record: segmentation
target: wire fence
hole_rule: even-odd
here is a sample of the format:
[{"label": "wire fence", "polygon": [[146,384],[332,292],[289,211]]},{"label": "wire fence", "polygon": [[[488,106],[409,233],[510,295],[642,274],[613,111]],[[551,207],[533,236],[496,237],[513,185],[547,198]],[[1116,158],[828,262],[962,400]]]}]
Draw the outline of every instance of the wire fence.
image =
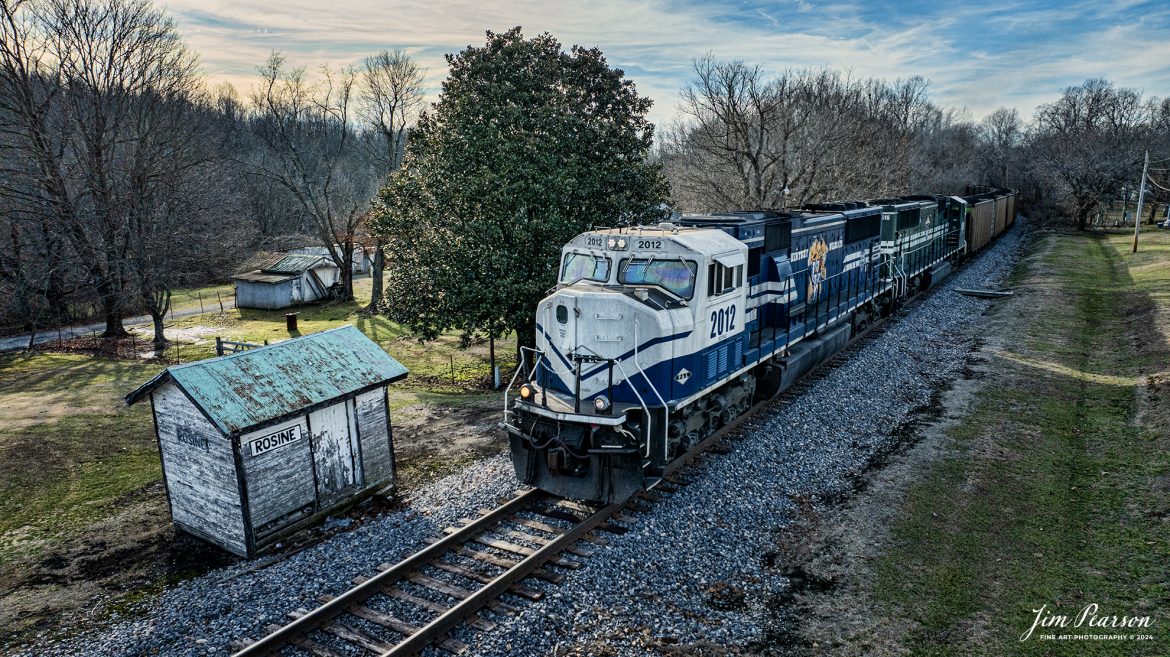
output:
[{"label": "wire fence", "polygon": [[[88,304],[84,310],[74,310],[77,322],[55,326],[39,327],[30,332],[27,326],[12,325],[0,327],[0,339],[10,346],[8,350],[16,348],[28,348],[49,343],[61,343],[61,349],[68,350],[103,352],[116,348],[79,347],[97,341],[104,328],[101,321],[102,315],[100,305]],[[237,308],[235,292],[194,290],[174,294],[171,303],[164,320],[172,323],[179,318],[212,314],[222,314]],[[142,314],[141,308],[135,308],[132,316],[124,318],[124,326],[132,327],[152,324],[153,320],[148,314]],[[141,344],[149,342],[131,332],[131,340]],[[77,341],[76,345],[65,345],[70,341]],[[24,344],[18,344],[22,337]],[[169,324],[163,328],[172,328]]]}]

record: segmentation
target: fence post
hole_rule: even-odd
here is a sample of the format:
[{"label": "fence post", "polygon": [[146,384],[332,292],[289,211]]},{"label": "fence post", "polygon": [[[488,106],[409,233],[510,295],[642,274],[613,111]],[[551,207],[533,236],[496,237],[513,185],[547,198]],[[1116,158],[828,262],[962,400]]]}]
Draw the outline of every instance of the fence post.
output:
[{"label": "fence post", "polygon": [[450,363],[450,370],[452,382],[453,387],[456,384],[455,374],[453,360],[453,355],[449,355]]},{"label": "fence post", "polygon": [[220,314],[221,314],[225,313],[224,308],[221,295],[220,295],[219,291],[216,292],[217,298],[217,299],[220,309]]},{"label": "fence post", "polygon": [[200,305],[200,315],[202,316],[204,313],[204,307],[201,294],[201,291],[197,293]]}]

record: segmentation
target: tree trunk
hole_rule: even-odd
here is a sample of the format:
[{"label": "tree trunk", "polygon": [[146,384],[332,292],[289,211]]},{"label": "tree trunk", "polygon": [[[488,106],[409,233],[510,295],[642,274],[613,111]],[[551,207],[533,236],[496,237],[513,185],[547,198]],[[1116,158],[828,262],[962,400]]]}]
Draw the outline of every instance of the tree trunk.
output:
[{"label": "tree trunk", "polygon": [[[525,363],[524,375],[527,376],[530,371],[533,364],[533,357],[530,351],[527,355],[523,351],[524,348],[535,349],[536,345],[535,335],[536,327],[534,320],[530,320],[515,328],[517,349],[516,353],[517,357],[517,363]],[[524,360],[527,356],[527,362]]]},{"label": "tree trunk", "polygon": [[170,290],[164,286],[158,286],[154,293],[142,295],[146,308],[152,319],[154,333],[153,342],[156,348],[163,348],[168,341],[164,334],[164,323],[165,317],[171,306],[172,294]]},{"label": "tree trunk", "polygon": [[44,296],[53,322],[57,324],[65,324],[69,319],[70,312],[60,275],[55,268],[49,272]]},{"label": "tree trunk", "polygon": [[350,301],[354,299],[353,286],[353,246],[351,241],[343,245],[341,280],[342,280],[342,301]]},{"label": "tree trunk", "polygon": [[383,244],[381,240],[377,240],[375,245],[371,267],[372,289],[370,302],[365,311],[371,313],[376,313],[380,307],[382,301],[383,291],[383,277],[384,259]]},{"label": "tree trunk", "polygon": [[161,313],[153,310],[149,312],[152,318],[154,336],[153,343],[156,348],[162,348],[169,341],[165,338],[164,331],[164,327],[165,311]]},{"label": "tree trunk", "polygon": [[105,325],[105,329],[102,335],[103,338],[118,338],[127,336],[128,334],[124,327],[121,301],[112,284],[107,280],[100,283],[97,287]]}]

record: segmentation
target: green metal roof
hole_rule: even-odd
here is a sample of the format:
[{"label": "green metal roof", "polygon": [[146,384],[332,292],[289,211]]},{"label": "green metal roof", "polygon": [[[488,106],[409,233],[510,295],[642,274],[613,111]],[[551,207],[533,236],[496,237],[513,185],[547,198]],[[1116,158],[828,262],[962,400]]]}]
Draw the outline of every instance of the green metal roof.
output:
[{"label": "green metal roof", "polygon": [[227,435],[302,412],[306,409],[405,377],[409,371],[355,327],[347,325],[342,327],[226,356],[169,367],[149,382],[126,396],[126,404],[133,404],[164,383],[172,381],[181,388],[214,424]]},{"label": "green metal roof", "polygon": [[298,278],[299,274],[267,273],[260,271],[254,271],[246,273],[232,276],[233,280],[259,283],[272,284],[293,280]]},{"label": "green metal roof", "polygon": [[[260,271],[267,273],[275,273],[298,274],[303,272],[315,266],[325,258],[319,255],[291,254],[285,254],[281,259],[265,263],[261,266]],[[333,265],[332,260],[326,264]]]}]

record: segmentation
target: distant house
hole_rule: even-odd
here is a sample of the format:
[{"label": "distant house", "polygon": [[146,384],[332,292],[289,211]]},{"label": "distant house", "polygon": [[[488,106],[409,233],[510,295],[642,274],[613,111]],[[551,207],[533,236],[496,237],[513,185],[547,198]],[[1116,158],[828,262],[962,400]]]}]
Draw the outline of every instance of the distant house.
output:
[{"label": "distant house", "polygon": [[408,370],[353,326],[346,326],[226,356],[170,367],[125,397],[128,406],[150,397],[172,520],[178,528],[248,558],[276,543],[281,538],[394,484],[395,468],[386,385],[406,377]]},{"label": "distant house", "polygon": [[[353,274],[365,274],[371,271],[373,259],[373,249],[354,244],[352,270]],[[329,257],[329,253],[328,249],[322,246],[307,246],[293,249],[288,252],[290,253],[312,255],[320,255],[325,257]],[[339,244],[336,249],[341,253],[341,247]]]},{"label": "distant house", "polygon": [[327,257],[316,255],[271,253],[259,255],[247,264],[248,269],[231,277],[235,285],[237,308],[281,309],[329,297],[330,289],[340,280],[340,269]]}]

